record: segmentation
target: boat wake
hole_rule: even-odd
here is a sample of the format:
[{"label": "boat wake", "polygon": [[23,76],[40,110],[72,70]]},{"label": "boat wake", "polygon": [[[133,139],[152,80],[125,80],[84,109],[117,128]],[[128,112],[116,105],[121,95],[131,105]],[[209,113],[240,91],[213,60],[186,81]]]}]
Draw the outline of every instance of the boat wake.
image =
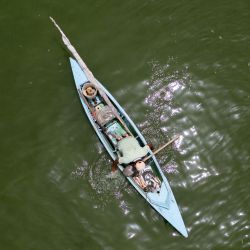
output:
[{"label": "boat wake", "polygon": [[71,172],[73,177],[79,179],[79,178],[84,179],[84,182],[88,182],[91,187],[94,191],[95,197],[98,201],[98,207],[104,208],[109,206],[115,200],[119,202],[118,206],[126,216],[130,211],[129,206],[123,198],[124,189],[126,193],[135,192],[130,186],[127,181],[118,169],[116,172],[111,172],[111,166],[112,162],[107,154],[99,147],[100,143],[98,142],[96,146],[99,148],[98,152],[98,156],[94,162],[90,163],[85,160],[83,161],[81,166],[76,166],[75,170]]}]

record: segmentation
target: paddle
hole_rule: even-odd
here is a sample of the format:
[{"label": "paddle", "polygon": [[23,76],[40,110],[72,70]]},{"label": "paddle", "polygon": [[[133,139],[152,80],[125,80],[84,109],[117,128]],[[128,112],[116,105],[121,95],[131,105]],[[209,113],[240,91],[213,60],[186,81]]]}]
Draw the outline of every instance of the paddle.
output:
[{"label": "paddle", "polygon": [[152,152],[153,154],[142,159],[143,162],[144,160],[144,162],[151,158],[152,156],[157,154],[158,153],[166,147],[172,143],[179,138],[179,135],[178,135],[173,138],[168,142],[162,146],[158,149]]},{"label": "paddle", "polygon": [[118,169],[118,166],[119,162],[117,158],[116,160],[114,160],[111,167],[111,171],[114,172]]},{"label": "paddle", "polygon": [[[179,138],[179,135],[177,135],[168,142],[156,150],[153,151],[151,155],[146,157],[141,160],[145,162],[149,159],[154,155],[155,155],[168,146],[172,143]],[[116,171],[118,167],[118,162],[119,164],[118,160],[114,160],[116,161],[113,161],[112,166],[112,172]]]}]

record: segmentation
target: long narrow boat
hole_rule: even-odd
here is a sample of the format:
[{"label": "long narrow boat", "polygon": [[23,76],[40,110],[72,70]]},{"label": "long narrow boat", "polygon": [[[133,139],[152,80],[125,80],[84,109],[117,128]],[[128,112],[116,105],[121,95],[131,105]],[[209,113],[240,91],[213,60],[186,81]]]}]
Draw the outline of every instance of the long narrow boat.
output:
[{"label": "long narrow boat", "polygon": [[[106,88],[98,81],[94,77],[92,73],[87,67],[78,54],[65,35],[52,18],[51,18],[54,23],[61,33],[62,35],[63,41],[75,58],[69,58],[75,82],[75,85],[83,108],[88,118],[100,140],[112,159],[114,160],[121,159],[121,154],[119,146],[124,142],[129,140],[132,138],[143,150],[147,147],[147,143],[143,136],[124,110]],[[151,172],[157,183],[157,187],[149,189],[145,188],[139,183],[137,178],[133,176],[126,176],[127,179],[145,200],[165,219],[178,231],[185,237],[189,237],[174,196],[167,179],[163,173],[151,149],[147,148],[145,154],[139,160],[143,161],[144,160],[147,167]],[[120,162],[118,165],[119,169],[124,173],[124,170],[131,164],[129,163]],[[90,88],[90,92],[93,91],[93,93],[88,93],[86,89]]]}]

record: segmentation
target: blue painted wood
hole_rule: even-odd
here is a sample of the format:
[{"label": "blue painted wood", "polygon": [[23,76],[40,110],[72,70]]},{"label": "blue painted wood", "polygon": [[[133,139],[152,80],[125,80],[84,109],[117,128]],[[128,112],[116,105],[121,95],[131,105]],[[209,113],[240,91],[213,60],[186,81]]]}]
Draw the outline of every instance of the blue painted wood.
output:
[{"label": "blue painted wood", "polygon": [[[159,174],[162,179],[160,193],[144,192],[134,181],[132,177],[126,177],[128,180],[134,187],[150,205],[178,231],[185,237],[189,237],[180,212],[174,196],[168,181],[161,169],[158,162],[152,152],[151,150],[152,159],[153,167],[155,167]],[[118,157],[112,146],[102,131],[93,119],[93,118],[87,106],[80,95],[79,96],[80,100],[83,107],[90,122],[103,145],[106,149],[113,160],[117,159]],[[136,126],[124,110],[115,99],[103,85],[99,82],[98,82],[100,86],[107,95],[117,109],[124,117],[123,119],[128,123],[134,132],[133,134],[136,138],[137,135],[139,140],[145,145],[147,144],[145,139],[140,132]],[[75,82],[76,88],[79,90],[81,85],[86,83],[88,80],[84,72],[80,67],[78,63],[72,58],[70,58],[70,62]],[[122,172],[123,167],[119,164],[119,168]]]}]

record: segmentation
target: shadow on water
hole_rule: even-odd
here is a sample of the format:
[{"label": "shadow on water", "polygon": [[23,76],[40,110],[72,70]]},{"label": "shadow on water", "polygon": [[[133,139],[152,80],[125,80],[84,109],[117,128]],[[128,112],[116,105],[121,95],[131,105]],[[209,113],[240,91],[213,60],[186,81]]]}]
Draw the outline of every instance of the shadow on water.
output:
[{"label": "shadow on water", "polygon": [[116,172],[111,172],[111,168],[112,162],[108,155],[104,153],[104,149],[99,141],[96,146],[98,152],[98,156],[93,163],[89,163],[85,160],[83,161],[81,166],[75,166],[75,170],[73,170],[71,176],[76,179],[83,179],[88,182],[92,189],[96,194],[95,198],[98,200],[98,208],[107,208],[111,202],[115,199],[118,201],[120,207],[125,215],[129,212],[128,205],[127,207],[126,202],[123,198],[123,191],[126,190],[126,192],[131,192],[132,190],[128,185],[127,181],[122,175],[119,170],[115,171]]}]

